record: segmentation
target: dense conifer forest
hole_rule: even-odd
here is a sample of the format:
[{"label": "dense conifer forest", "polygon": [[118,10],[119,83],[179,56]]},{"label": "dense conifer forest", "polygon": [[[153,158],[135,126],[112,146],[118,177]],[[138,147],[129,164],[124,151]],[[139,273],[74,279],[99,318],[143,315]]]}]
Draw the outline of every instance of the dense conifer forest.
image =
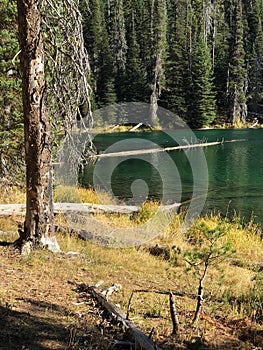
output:
[{"label": "dense conifer forest", "polygon": [[[247,120],[262,116],[263,112],[263,0],[257,0],[135,0],[89,0],[88,2],[81,0],[80,5],[83,18],[84,36],[91,67],[90,83],[92,88],[92,105],[94,110],[113,103],[136,101],[145,102],[165,107],[186,121],[191,128],[205,127],[226,122],[239,127]],[[0,102],[0,176],[4,177],[20,167],[23,135],[20,91],[21,87],[20,75],[18,67],[18,54],[16,1],[1,0],[0,49],[0,87],[1,91]],[[109,122],[115,123],[114,116]]]},{"label": "dense conifer forest", "polygon": [[[263,339],[263,282],[262,197],[263,187],[261,146],[263,122],[263,0],[0,0],[0,185],[1,221],[0,318],[0,343],[7,347],[58,349],[108,349],[120,346],[150,348],[175,349],[262,349]],[[131,144],[124,123],[129,122],[123,103],[142,102],[149,106],[151,131],[136,133],[138,125],[131,129]],[[193,129],[228,128],[232,130],[190,130],[174,130],[170,133],[165,127],[161,107],[166,108],[170,125],[179,125],[177,115]],[[114,314],[122,317],[136,335],[134,340],[129,333],[106,316]],[[81,176],[85,177],[86,165],[93,178],[87,190],[79,185]],[[102,147],[97,147],[97,154],[93,157],[93,140],[96,136]],[[144,123],[140,106],[132,112]],[[174,158],[162,156],[172,150],[178,142]],[[115,171],[119,165],[129,174],[128,178]],[[109,113],[99,110],[107,105],[113,105]],[[123,191],[118,194],[114,181],[118,176],[117,183]],[[145,174],[131,172],[146,167]],[[62,168],[61,175],[56,171],[56,164]],[[96,125],[92,125],[92,111]],[[222,203],[223,212],[217,211]]]},{"label": "dense conifer forest", "polygon": [[207,0],[126,0],[89,0],[89,10],[83,10],[84,24],[84,34],[92,70],[92,83],[94,94],[94,103],[97,108],[110,103],[125,101],[141,101],[154,103],[154,101],[183,118],[190,126],[196,128],[210,125],[218,117],[233,124],[239,124],[246,120],[249,113],[262,114],[263,108],[263,28],[263,0],[219,0],[215,1]]}]

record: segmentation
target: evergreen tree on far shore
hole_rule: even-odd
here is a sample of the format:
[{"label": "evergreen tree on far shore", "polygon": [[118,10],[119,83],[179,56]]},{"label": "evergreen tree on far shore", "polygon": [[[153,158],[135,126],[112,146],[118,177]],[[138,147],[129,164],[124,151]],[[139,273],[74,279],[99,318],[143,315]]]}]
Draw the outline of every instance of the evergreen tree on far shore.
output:
[{"label": "evergreen tree on far shore", "polygon": [[211,59],[210,52],[204,40],[203,35],[200,35],[199,40],[193,52],[192,65],[192,89],[190,95],[192,96],[192,100],[187,114],[189,117],[188,121],[189,125],[193,127],[198,128],[210,125],[214,120],[216,116],[216,111],[215,96],[213,84],[213,79]]},{"label": "evergreen tree on far shore", "polygon": [[163,105],[181,118],[186,119],[187,107],[186,95],[189,88],[189,69],[186,46],[187,46],[186,31],[186,1],[170,1],[167,11],[168,22],[167,35],[167,57],[165,70],[166,84],[162,97],[162,101]]},{"label": "evergreen tree on far shore", "polygon": [[247,91],[247,72],[245,66],[245,56],[243,31],[244,27],[242,22],[243,16],[243,8],[241,0],[227,1],[226,13],[229,26],[230,35],[229,38],[229,57],[228,80],[227,92],[228,94],[228,111],[229,121],[234,125],[245,122],[247,117],[247,99],[246,95]]},{"label": "evergreen tree on far shore", "polygon": [[127,45],[128,47],[127,52],[127,56],[125,78],[125,84],[124,82],[125,90],[124,96],[125,101],[130,102],[134,101],[135,102],[141,101],[142,102],[147,102],[147,77],[145,69],[144,69],[140,53],[140,47],[137,39],[136,22],[135,18],[138,14],[134,5],[133,1],[126,1],[125,5],[126,5],[125,13],[126,15],[126,31]]},{"label": "evergreen tree on far shore", "polygon": [[263,112],[263,5],[262,1],[258,0],[254,0],[250,1],[245,1],[244,4],[245,14],[246,18],[246,22],[244,27],[245,35],[244,34],[245,40],[244,45],[246,54],[247,74],[249,78],[248,81],[247,93],[248,97],[248,107],[250,112],[258,114],[258,113]]},{"label": "evergreen tree on far shore", "polygon": [[113,58],[113,71],[115,86],[115,90],[117,97],[117,101],[120,102],[124,100],[125,92],[124,94],[125,86],[126,63],[127,59],[127,46],[125,24],[124,11],[123,4],[123,0],[109,0],[106,7],[107,19],[106,21],[109,38],[112,60]]},{"label": "evergreen tree on far shore", "polygon": [[149,71],[149,84],[151,95],[150,93],[151,115],[151,121],[152,125],[157,126],[159,123],[157,109],[158,111],[158,102],[160,98],[162,90],[165,85],[165,79],[164,70],[166,55],[166,34],[167,30],[166,1],[164,0],[150,0],[150,7],[149,5],[150,13],[149,12],[150,20],[150,41],[151,45],[150,48],[151,56],[150,54]]},{"label": "evergreen tree on far shore", "polygon": [[89,12],[84,3],[83,7],[85,10],[83,10],[84,24],[84,37],[90,61],[91,69],[91,81],[95,102],[94,109],[115,103],[117,99],[115,91],[115,82],[113,70],[113,59],[111,51],[104,13],[104,7],[101,0],[89,0]]}]

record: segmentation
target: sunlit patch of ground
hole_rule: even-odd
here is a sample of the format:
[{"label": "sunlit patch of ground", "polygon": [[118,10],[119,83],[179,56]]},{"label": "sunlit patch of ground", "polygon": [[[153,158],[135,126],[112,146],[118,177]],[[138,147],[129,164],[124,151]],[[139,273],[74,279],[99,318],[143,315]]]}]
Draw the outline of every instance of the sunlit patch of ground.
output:
[{"label": "sunlit patch of ground", "polygon": [[[63,251],[76,251],[81,255],[52,254],[45,250],[34,252],[28,257],[21,258],[20,253],[10,246],[0,246],[0,349],[34,349],[38,350],[51,349],[107,350],[112,349],[114,340],[123,338],[123,330],[111,324],[89,295],[76,293],[75,284],[82,283],[93,285],[103,279],[102,288],[107,288],[114,282],[122,285],[122,290],[111,297],[112,301],[119,304],[121,309],[126,312],[128,301],[132,291],[138,289],[157,291],[164,290],[173,290],[180,323],[180,334],[171,336],[172,326],[167,295],[159,295],[155,293],[136,293],[132,301],[131,312],[135,324],[147,334],[153,333],[153,339],[164,349],[262,349],[262,326],[255,324],[242,308],[242,286],[248,288],[250,282],[252,288],[255,282],[252,280],[255,273],[242,266],[224,265],[226,281],[218,285],[218,272],[212,269],[207,281],[207,295],[200,321],[195,327],[191,323],[196,303],[196,282],[192,275],[185,273],[185,267],[181,258],[169,261],[162,258],[153,256],[144,248],[112,249],[99,246],[65,234],[58,234],[58,240]],[[229,299],[224,300],[223,296],[231,292],[239,302],[239,308],[229,304]],[[1,234],[0,241],[14,241],[17,235]],[[235,292],[235,279],[238,275],[240,281]],[[167,241],[172,240],[171,236],[166,236]]]}]

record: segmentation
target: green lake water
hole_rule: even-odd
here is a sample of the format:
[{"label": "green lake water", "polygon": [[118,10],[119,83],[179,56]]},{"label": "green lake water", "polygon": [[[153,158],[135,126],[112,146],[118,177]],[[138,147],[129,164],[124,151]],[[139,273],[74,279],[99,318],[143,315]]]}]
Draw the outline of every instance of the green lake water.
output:
[{"label": "green lake water", "polygon": [[[206,200],[202,212],[219,211],[223,214],[232,215],[234,210],[248,221],[253,214],[256,222],[263,223],[263,133],[263,129],[244,129],[240,130],[201,130],[195,131],[196,139],[202,142],[238,140],[241,142],[225,142],[221,144],[202,148],[194,148],[156,153],[144,156],[136,156],[112,157],[99,161],[95,164],[86,166],[83,176],[83,184],[87,186],[94,186],[102,190],[109,191],[116,197],[129,204],[136,204],[141,203],[148,198],[159,200],[166,204],[191,200],[193,196],[206,195]],[[161,131],[125,133],[113,133],[97,135],[94,140],[98,153],[135,149],[159,147],[161,148],[196,142],[191,131],[178,130],[169,133]],[[195,204],[198,206],[198,199]]]}]

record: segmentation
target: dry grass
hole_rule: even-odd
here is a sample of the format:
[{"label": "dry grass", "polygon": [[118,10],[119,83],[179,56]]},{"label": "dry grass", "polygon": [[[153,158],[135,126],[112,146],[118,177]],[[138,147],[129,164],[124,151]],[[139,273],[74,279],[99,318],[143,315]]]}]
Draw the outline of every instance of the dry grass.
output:
[{"label": "dry grass", "polygon": [[[91,251],[87,252],[88,242],[80,246],[79,239],[65,236],[61,242],[63,250],[75,249],[90,256],[97,266],[98,260],[102,262],[96,270],[97,280],[104,279],[107,275],[111,281],[105,281],[107,285],[113,283],[122,283],[126,299],[122,305],[126,305],[130,292],[134,289],[146,288],[156,290],[174,290],[178,292],[193,295],[197,293],[198,280],[191,272],[186,273],[186,265],[182,252],[192,247],[180,229],[180,224],[182,220],[182,215],[177,215],[165,233],[152,242],[167,246],[170,250],[170,256],[168,260],[154,257],[148,254],[142,246],[139,250],[133,248],[127,249],[112,249],[93,245]],[[222,300],[236,299],[248,296],[255,286],[255,277],[257,273],[251,265],[253,261],[263,262],[263,243],[260,239],[258,227],[251,223],[243,228],[237,223],[226,223],[227,233],[222,239],[222,244],[228,241],[236,252],[233,256],[234,266],[231,260],[222,261],[215,267],[210,267],[205,287],[207,298]],[[126,215],[107,216],[97,215],[98,219],[113,226],[132,227],[154,214],[156,209],[155,203],[144,207],[140,216],[130,217]],[[219,216],[212,216],[200,219],[196,226],[205,221],[208,226],[212,227],[222,220]],[[232,310],[236,315],[236,308],[228,307],[227,313],[231,314]],[[196,300],[192,300],[190,307],[194,310]],[[158,310],[160,306],[153,300],[153,304]],[[189,307],[189,300],[184,307]],[[244,315],[240,309],[240,317]],[[207,304],[208,311],[211,306]],[[146,207],[146,213],[142,212]],[[110,278],[115,276],[114,281]]]},{"label": "dry grass", "polygon": [[15,217],[1,218],[0,216],[0,231],[8,232],[12,233],[17,231],[19,225],[22,225],[22,218]]},{"label": "dry grass", "polygon": [[3,185],[1,186],[0,184],[0,203],[2,204],[25,203],[26,201],[26,197],[25,192],[22,188],[5,186]]},{"label": "dry grass", "polygon": [[[83,241],[74,236],[58,234],[57,238],[63,252],[76,251],[81,255],[52,254],[45,250],[34,252],[29,257],[21,258],[9,248],[1,248],[0,304],[3,308],[7,304],[10,312],[17,313],[29,312],[35,320],[30,329],[32,336],[38,332],[39,323],[53,323],[48,335],[40,338],[42,347],[45,343],[46,349],[57,349],[64,348],[62,338],[66,339],[67,344],[71,342],[71,349],[110,349],[108,331],[100,322],[100,317],[90,300],[79,296],[67,281],[92,285],[103,279],[102,288],[106,288],[117,282],[122,285],[122,290],[111,297],[125,312],[132,290],[142,289],[154,291],[173,290],[176,296],[176,303],[181,324],[181,337],[170,337],[172,326],[169,313],[169,305],[167,296],[152,293],[136,293],[133,299],[131,307],[131,317],[135,317],[135,323],[147,333],[154,327],[154,340],[167,343],[166,349],[172,349],[177,348],[186,349],[186,343],[200,339],[201,343],[209,345],[211,349],[232,349],[221,345],[228,341],[232,344],[241,344],[234,332],[226,325],[226,321],[247,316],[244,308],[237,307],[235,303],[230,304],[223,298],[224,294],[235,299],[237,290],[248,293],[253,283],[252,279],[253,273],[249,270],[239,267],[223,264],[222,267],[226,269],[223,284],[219,283],[219,269],[211,269],[206,284],[206,300],[204,308],[205,314],[196,327],[191,327],[191,320],[195,306],[195,295],[197,291],[196,279],[191,273],[186,274],[184,265],[173,265],[171,261],[149,255],[143,248],[115,249],[99,246],[90,242]],[[85,333],[88,327],[93,330],[88,332],[88,340],[92,345],[84,347]],[[6,234],[0,239],[13,241],[17,236]],[[58,332],[56,340],[51,341],[50,332]],[[110,336],[116,337],[116,332]],[[247,344],[247,349],[253,349]],[[177,293],[183,294],[178,297]]]},{"label": "dry grass", "polygon": [[[12,317],[28,312],[35,316],[35,323],[31,323],[31,331],[33,335],[39,332],[38,326],[43,320],[46,328],[48,323],[58,326],[52,330],[60,335],[54,340],[47,336],[41,337],[41,348],[39,344],[31,349],[55,349],[111,349],[109,339],[120,336],[110,327],[100,324],[101,317],[91,301],[79,296],[67,281],[93,285],[103,279],[102,289],[116,283],[122,284],[122,291],[111,297],[113,301],[119,304],[122,309],[126,310],[132,290],[143,289],[154,291],[174,291],[181,325],[181,337],[170,337],[172,326],[169,314],[169,305],[167,296],[152,293],[136,293],[132,301],[131,316],[136,318],[135,323],[148,333],[155,327],[154,340],[166,343],[166,349],[186,349],[188,344],[199,340],[201,345],[195,349],[207,346],[211,349],[241,349],[243,345],[252,350],[254,344],[258,345],[255,339],[246,338],[246,345],[240,341],[236,330],[228,325],[229,321],[239,324],[241,318],[249,320],[244,329],[251,331],[257,326],[250,320],[263,321],[262,310],[263,291],[260,276],[253,263],[263,261],[263,243],[260,237],[261,231],[252,222],[245,226],[236,217],[231,223],[217,215],[206,216],[198,221],[187,234],[182,232],[183,213],[175,216],[163,234],[152,242],[168,247],[169,253],[165,258],[150,255],[146,247],[121,249],[100,246],[88,241],[83,241],[73,235],[58,233],[57,238],[63,252],[76,251],[81,255],[52,254],[44,250],[35,252],[28,257],[22,258],[10,248],[0,247],[1,260],[0,287],[0,307],[6,312],[6,304]],[[192,327],[191,322],[195,308],[198,280],[190,271],[186,272],[187,265],[184,259],[183,252],[194,247],[189,241],[189,233],[193,238],[202,237],[202,222],[211,229],[216,227],[220,221],[226,229],[226,235],[220,239],[222,244],[229,242],[236,251],[231,260],[225,260],[210,268],[205,283],[205,296],[204,313],[197,327]],[[155,215],[158,203],[145,203],[141,212],[133,216],[125,215],[95,215],[96,219],[116,227],[131,228],[146,222]],[[0,219],[0,230],[12,232],[17,231],[17,219]],[[95,201],[94,193],[77,188],[77,194],[83,202]],[[9,233],[1,235],[1,240],[14,241],[17,235]],[[56,216],[56,223],[62,226],[68,225],[63,216]],[[43,314],[44,302],[51,305],[48,312]],[[42,305],[33,309],[33,301]]]},{"label": "dry grass", "polygon": [[[66,186],[57,186],[54,190],[54,201],[57,202],[87,203],[102,204],[115,204],[114,200],[105,192],[102,191],[98,193],[92,189],[88,189],[80,187]],[[25,203],[26,201],[26,193],[25,189],[16,187],[10,187],[0,186],[0,204]]]},{"label": "dry grass", "polygon": [[88,189],[76,186],[77,187],[69,186],[60,186],[62,185],[55,187],[54,194],[54,201],[57,202],[81,203],[107,204],[115,204],[114,200],[105,192],[101,191],[99,193],[95,191],[92,189]]}]

